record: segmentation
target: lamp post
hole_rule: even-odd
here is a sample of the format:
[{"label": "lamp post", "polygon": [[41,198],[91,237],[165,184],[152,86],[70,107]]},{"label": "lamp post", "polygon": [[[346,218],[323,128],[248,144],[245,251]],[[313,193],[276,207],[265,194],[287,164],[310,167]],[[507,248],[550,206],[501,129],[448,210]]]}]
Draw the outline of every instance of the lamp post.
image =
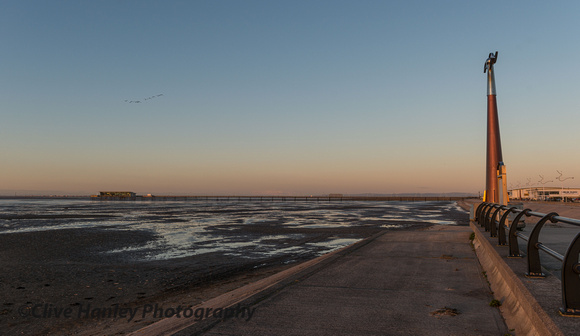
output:
[{"label": "lamp post", "polygon": [[559,175],[559,176],[555,178],[558,179],[561,183],[562,181],[562,196],[562,202],[565,202],[564,193],[564,186],[563,182],[566,180],[570,179],[574,179],[574,177],[569,177],[563,178],[562,175],[563,175],[561,171],[556,170]]},{"label": "lamp post", "polygon": [[494,70],[494,65],[497,61],[498,52],[494,53],[490,53],[484,65],[484,73],[487,73],[487,140],[486,163],[486,183],[485,202],[497,203],[499,201],[497,172],[499,163],[503,161],[502,155],[498,116],[497,107],[496,92]]}]

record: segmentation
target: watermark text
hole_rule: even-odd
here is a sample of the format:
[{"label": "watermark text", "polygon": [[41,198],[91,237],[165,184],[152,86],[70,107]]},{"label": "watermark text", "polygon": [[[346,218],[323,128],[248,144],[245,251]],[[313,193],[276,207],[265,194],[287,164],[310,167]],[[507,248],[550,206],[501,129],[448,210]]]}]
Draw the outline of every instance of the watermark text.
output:
[{"label": "watermark text", "polygon": [[64,307],[58,306],[48,303],[40,303],[38,304],[29,304],[19,307],[18,312],[21,317],[27,317],[43,319],[68,319],[79,318],[102,319],[125,319],[129,322],[138,318],[142,319],[147,317],[160,318],[189,318],[199,321],[210,318],[225,319],[229,319],[234,318],[249,321],[254,314],[256,308],[238,305],[229,307],[209,307],[189,306],[165,307],[157,303],[134,307],[121,307],[118,303],[107,307],[92,306],[91,304],[83,304],[73,307]]}]

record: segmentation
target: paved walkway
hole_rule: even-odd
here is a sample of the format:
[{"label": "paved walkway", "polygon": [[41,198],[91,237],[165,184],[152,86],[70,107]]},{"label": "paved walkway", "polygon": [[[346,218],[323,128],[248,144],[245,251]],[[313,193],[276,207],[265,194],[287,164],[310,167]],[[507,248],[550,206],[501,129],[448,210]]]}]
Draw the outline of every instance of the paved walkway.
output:
[{"label": "paved walkway", "polygon": [[[505,335],[507,329],[498,309],[489,306],[492,296],[469,240],[471,229],[466,226],[435,226],[425,230],[409,231],[388,231],[365,245],[335,259],[327,265],[268,296],[253,306],[254,314],[249,321],[233,318],[221,322],[206,331],[204,335]],[[195,325],[177,334],[190,335],[199,332]]]}]

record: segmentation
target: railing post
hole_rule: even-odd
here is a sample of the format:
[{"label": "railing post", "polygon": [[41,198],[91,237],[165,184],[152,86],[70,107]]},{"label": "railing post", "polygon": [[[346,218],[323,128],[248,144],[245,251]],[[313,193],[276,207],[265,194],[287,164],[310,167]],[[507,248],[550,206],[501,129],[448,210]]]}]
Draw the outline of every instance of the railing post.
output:
[{"label": "railing post", "polygon": [[505,229],[505,221],[506,221],[509,214],[514,211],[518,207],[512,207],[507,210],[506,211],[501,218],[498,225],[498,246],[504,246],[508,244],[506,244]]},{"label": "railing post", "polygon": [[[487,222],[488,218],[487,217],[491,208],[492,204],[491,203],[487,203],[485,208],[482,212],[482,221],[481,225],[484,229],[487,228]],[[485,231],[487,231],[486,229]]]},{"label": "railing post", "polygon": [[508,258],[519,258],[523,256],[519,252],[519,247],[517,239],[517,226],[522,216],[527,215],[525,216],[530,216],[529,213],[532,209],[524,209],[515,217],[514,222],[510,224],[510,228],[508,236],[509,250],[509,254]]},{"label": "railing post", "polygon": [[477,221],[479,224],[479,226],[483,227],[483,212],[484,214],[486,207],[487,209],[487,203],[481,203],[483,204],[479,210],[479,215],[477,217]]},{"label": "railing post", "polygon": [[484,202],[482,207],[480,210],[479,217],[478,221],[481,227],[484,227],[485,223],[484,215],[487,210],[488,205],[489,204]]},{"label": "railing post", "polygon": [[474,216],[477,222],[479,222],[479,218],[481,213],[481,211],[485,205],[487,203],[483,202],[481,203],[480,203],[476,209],[475,216]]},{"label": "railing post", "polygon": [[580,250],[580,233],[578,233],[570,245],[566,253],[563,263],[561,278],[562,284],[562,291],[563,307],[560,308],[560,313],[565,316],[567,315],[580,316],[580,262],[579,258]]},{"label": "railing post", "polygon": [[489,216],[494,207],[493,208],[493,204],[490,204],[489,207],[490,208],[486,211],[484,219],[485,231],[488,232],[490,231],[489,218]]},{"label": "railing post", "polygon": [[502,210],[502,206],[501,205],[497,205],[497,210],[494,211],[490,221],[490,237],[496,237],[497,235],[497,231],[495,221],[495,219],[498,213]]},{"label": "railing post", "polygon": [[527,246],[527,255],[528,271],[525,275],[528,277],[545,277],[545,274],[542,272],[538,246],[539,242],[538,243],[539,234],[541,230],[545,223],[549,220],[554,223],[558,220],[554,220],[554,216],[558,216],[558,213],[553,212],[546,215],[540,219],[533,229],[530,235]]}]

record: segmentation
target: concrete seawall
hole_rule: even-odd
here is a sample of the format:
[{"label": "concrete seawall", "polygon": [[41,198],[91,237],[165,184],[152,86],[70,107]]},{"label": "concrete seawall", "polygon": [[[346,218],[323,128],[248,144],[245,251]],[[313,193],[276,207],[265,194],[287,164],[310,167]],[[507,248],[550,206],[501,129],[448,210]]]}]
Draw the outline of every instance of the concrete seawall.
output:
[{"label": "concrete seawall", "polygon": [[[476,225],[472,221],[471,225],[475,234],[474,247],[481,265],[485,271],[495,298],[499,300],[502,304],[501,310],[503,315],[510,330],[514,330],[516,335],[565,335],[556,325],[551,318],[544,310],[533,295],[526,287],[523,282],[525,280],[519,278],[498,253],[490,241],[484,235]],[[559,280],[551,278],[544,283],[544,290],[551,292],[550,287],[555,289],[559,288]],[[521,267],[522,265],[511,265],[516,266],[518,271],[525,271]],[[552,293],[557,298],[559,293]]]}]

